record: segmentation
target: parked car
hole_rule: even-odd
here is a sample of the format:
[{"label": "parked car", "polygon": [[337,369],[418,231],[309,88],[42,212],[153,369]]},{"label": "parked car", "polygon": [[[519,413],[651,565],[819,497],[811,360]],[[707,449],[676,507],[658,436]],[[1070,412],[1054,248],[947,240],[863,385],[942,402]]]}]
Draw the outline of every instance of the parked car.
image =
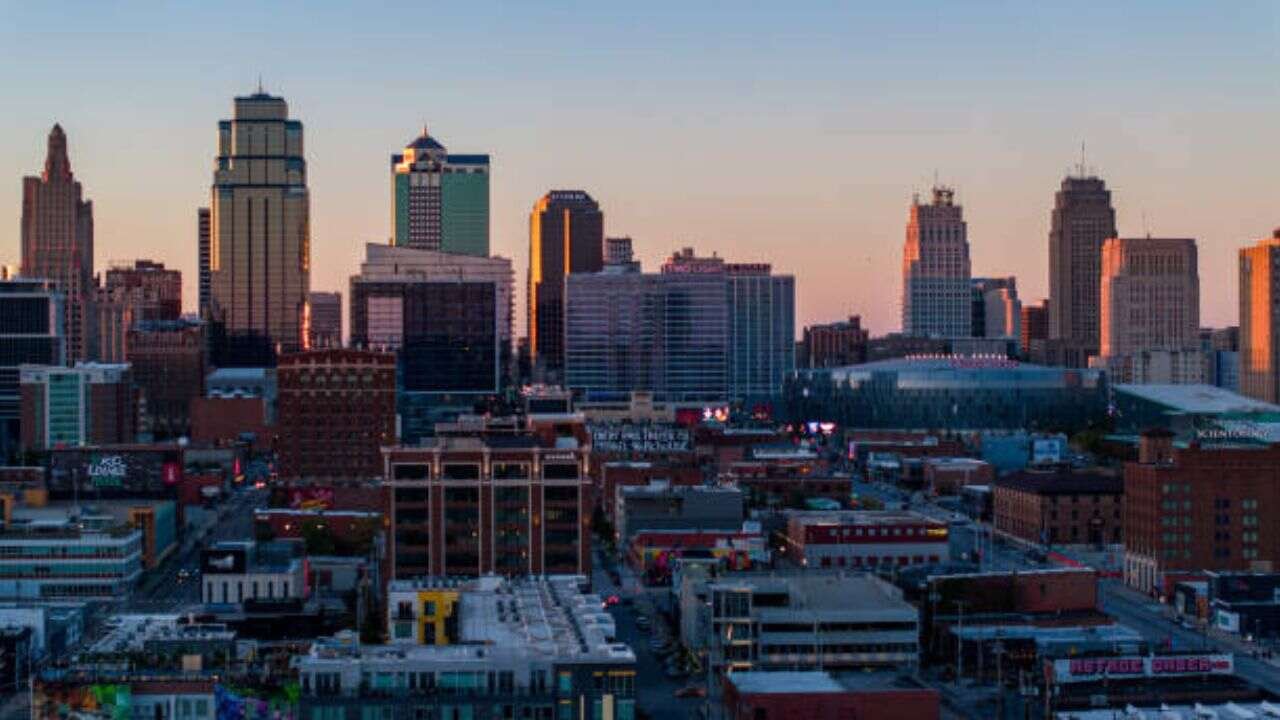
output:
[{"label": "parked car", "polygon": [[678,689],[674,692],[674,696],[678,698],[701,698],[706,696],[706,691],[703,687],[695,685],[689,685]]}]

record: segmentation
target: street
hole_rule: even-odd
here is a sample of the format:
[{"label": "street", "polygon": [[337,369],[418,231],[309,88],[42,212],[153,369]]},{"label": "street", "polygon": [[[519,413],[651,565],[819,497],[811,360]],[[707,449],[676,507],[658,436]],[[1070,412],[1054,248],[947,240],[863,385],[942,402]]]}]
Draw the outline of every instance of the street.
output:
[{"label": "street", "polygon": [[160,567],[145,574],[126,606],[127,612],[177,612],[200,602],[200,555],[204,546],[218,541],[248,539],[253,538],[253,511],[265,503],[267,491],[244,487],[233,493],[216,506],[216,516],[206,520],[204,526],[191,528],[178,546]]}]

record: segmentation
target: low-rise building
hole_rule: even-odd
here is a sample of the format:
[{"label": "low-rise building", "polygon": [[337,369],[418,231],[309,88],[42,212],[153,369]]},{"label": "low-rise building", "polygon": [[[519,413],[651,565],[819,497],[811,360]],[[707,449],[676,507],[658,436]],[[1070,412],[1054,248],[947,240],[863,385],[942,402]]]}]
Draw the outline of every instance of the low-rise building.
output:
[{"label": "low-rise building", "polygon": [[1122,512],[1125,484],[1122,478],[1106,474],[1065,471],[1024,471],[1001,478],[992,484],[994,526],[996,530],[1029,542],[1049,545],[1066,544],[1104,545],[1121,543],[1124,525]]},{"label": "low-rise building", "polygon": [[918,664],[919,615],[917,609],[904,601],[897,588],[870,574],[802,571],[730,573],[687,584],[681,591],[682,641],[696,651],[706,649],[712,670],[850,669],[910,670]]},{"label": "low-rise building", "polygon": [[268,542],[242,541],[222,541],[203,551],[201,569],[202,600],[208,606],[239,606],[247,609],[255,606],[293,603],[298,606],[307,597],[306,568],[302,545],[299,541],[276,540]]},{"label": "low-rise building", "polygon": [[359,708],[363,716],[404,720],[419,718],[532,718],[544,720],[565,717],[636,718],[636,656],[627,645],[612,641],[610,625],[600,623],[600,597],[581,593],[580,578],[559,576],[511,580],[489,576],[468,581],[436,579],[391,583],[388,616],[391,645],[364,645],[349,633],[329,641],[317,642],[299,664],[302,717],[345,717]]},{"label": "low-rise building", "polygon": [[938,457],[922,459],[923,479],[923,488],[933,496],[959,494],[961,488],[970,485],[987,485],[993,480],[995,475],[993,466],[983,460],[964,457]]},{"label": "low-rise building", "polygon": [[108,517],[72,516],[63,508],[17,510],[0,531],[0,598],[30,600],[88,600],[115,601],[129,596],[143,569],[143,532]]},{"label": "low-rise building", "polygon": [[940,697],[937,689],[927,688],[911,679],[888,673],[835,674],[825,670],[799,671],[738,671],[724,677],[723,706],[726,720],[825,720],[829,718],[856,718],[860,720],[935,720],[940,717]]},{"label": "low-rise building", "polygon": [[628,562],[646,584],[665,585],[671,582],[674,566],[678,560],[703,559],[712,561],[729,570],[749,570],[755,562],[767,562],[769,556],[759,523],[747,522],[742,529],[735,531],[713,530],[640,530],[633,534],[630,544],[625,548]]},{"label": "low-rise building", "polygon": [[615,514],[619,547],[629,547],[635,534],[643,530],[703,530],[736,531],[741,529],[744,516],[743,493],[735,487],[673,486],[661,483],[642,486],[626,486],[618,488]]},{"label": "low-rise building", "polygon": [[787,513],[785,558],[801,567],[872,569],[947,562],[950,558],[947,525],[918,513],[898,511],[796,511]]}]

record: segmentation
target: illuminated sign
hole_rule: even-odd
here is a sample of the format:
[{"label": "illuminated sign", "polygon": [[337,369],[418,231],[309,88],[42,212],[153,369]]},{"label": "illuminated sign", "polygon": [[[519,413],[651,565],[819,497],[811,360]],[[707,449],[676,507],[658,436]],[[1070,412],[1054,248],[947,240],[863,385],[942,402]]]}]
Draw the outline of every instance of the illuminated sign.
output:
[{"label": "illuminated sign", "polygon": [[1173,677],[1192,675],[1231,675],[1234,671],[1233,655],[1228,654],[1207,654],[1203,655],[1129,656],[1062,659],[1053,662],[1054,680],[1059,683],[1076,683],[1097,681],[1106,678],[1128,678]]},{"label": "illuminated sign", "polygon": [[127,467],[123,457],[116,455],[96,456],[91,459],[87,467],[87,473],[95,487],[121,487],[124,479],[127,475]]}]

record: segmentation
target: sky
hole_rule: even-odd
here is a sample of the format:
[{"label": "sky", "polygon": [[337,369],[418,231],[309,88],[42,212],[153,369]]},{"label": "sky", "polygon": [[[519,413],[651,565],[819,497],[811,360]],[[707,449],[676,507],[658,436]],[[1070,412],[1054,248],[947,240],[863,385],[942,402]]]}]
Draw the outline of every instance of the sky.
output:
[{"label": "sky", "polygon": [[797,278],[797,326],[860,314],[876,333],[896,330],[900,321],[901,255],[910,198],[938,179],[956,188],[967,222],[974,275],[1016,275],[1024,303],[1047,294],[1047,234],[1054,191],[1080,155],[1112,188],[1121,236],[1196,237],[1199,247],[1203,326],[1237,323],[1236,250],[1280,226],[1280,2],[895,2],[401,3],[23,3],[0,0],[0,175],[0,263],[18,264],[22,176],[41,171],[48,128],[56,121],[67,130],[72,167],[95,206],[97,267],[147,256],[183,270],[186,310],[195,310],[196,208],[209,203],[217,120],[230,117],[232,98],[263,86],[288,100],[291,114],[304,122],[312,213],[312,288],[345,292],[367,242],[385,242],[390,232],[389,156],[426,126],[453,152],[491,154],[491,250],[515,261],[521,333],[530,207],[548,189],[585,189],[601,203],[608,235],[630,235],[647,269],[684,245],[742,262],[766,261]]}]

